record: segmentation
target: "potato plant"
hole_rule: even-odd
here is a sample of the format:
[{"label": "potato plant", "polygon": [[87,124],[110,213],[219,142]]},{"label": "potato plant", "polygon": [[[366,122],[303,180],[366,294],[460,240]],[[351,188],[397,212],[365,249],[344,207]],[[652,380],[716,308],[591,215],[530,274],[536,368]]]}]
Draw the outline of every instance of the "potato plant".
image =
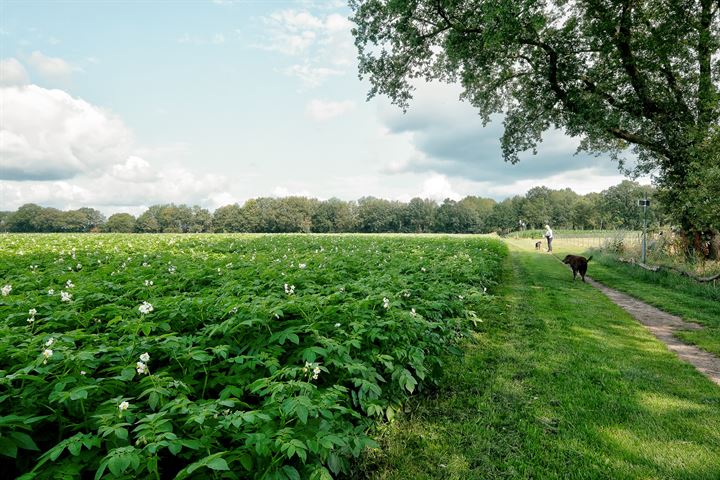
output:
[{"label": "potato plant", "polygon": [[348,471],[350,459],[375,446],[372,427],[393,417],[410,395],[431,385],[438,377],[444,355],[458,351],[458,342],[477,322],[497,280],[505,250],[500,242],[474,237],[162,235],[1,235],[0,240],[0,472],[1,478],[262,478],[267,479],[330,478]]}]

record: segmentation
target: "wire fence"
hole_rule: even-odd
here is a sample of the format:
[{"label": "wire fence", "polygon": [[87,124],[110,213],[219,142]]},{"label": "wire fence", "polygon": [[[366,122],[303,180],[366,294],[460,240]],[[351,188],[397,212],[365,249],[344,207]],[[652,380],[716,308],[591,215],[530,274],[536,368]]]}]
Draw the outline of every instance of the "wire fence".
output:
[{"label": "wire fence", "polygon": [[[622,245],[626,247],[640,246],[642,239],[642,232],[633,230],[555,230],[553,233],[553,241],[557,244],[563,243],[564,245],[587,248],[600,248],[611,247],[614,245]],[[516,239],[527,239],[544,240],[544,230],[527,230],[525,231],[513,232],[507,236]],[[648,233],[648,242],[652,241],[652,235]]]}]

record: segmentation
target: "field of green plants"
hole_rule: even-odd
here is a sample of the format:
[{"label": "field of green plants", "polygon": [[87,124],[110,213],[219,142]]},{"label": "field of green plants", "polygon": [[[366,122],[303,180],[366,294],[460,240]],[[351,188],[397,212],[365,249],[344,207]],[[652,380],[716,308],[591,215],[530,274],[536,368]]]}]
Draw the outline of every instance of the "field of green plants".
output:
[{"label": "field of green plants", "polygon": [[331,478],[348,470],[351,459],[373,445],[373,426],[392,418],[412,393],[434,385],[446,354],[458,353],[457,343],[482,321],[482,312],[495,287],[507,248],[499,242],[483,238],[323,236],[155,235],[0,235],[0,478],[44,478]]}]

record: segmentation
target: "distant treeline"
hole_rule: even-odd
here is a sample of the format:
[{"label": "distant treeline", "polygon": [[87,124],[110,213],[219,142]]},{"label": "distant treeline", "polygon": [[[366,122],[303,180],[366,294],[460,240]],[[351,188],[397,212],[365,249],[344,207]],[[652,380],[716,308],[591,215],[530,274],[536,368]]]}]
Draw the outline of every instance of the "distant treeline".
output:
[{"label": "distant treeline", "polygon": [[[523,196],[517,196],[498,202],[492,199],[469,196],[459,201],[447,199],[439,204],[430,200],[415,198],[407,203],[368,197],[355,201],[332,199],[322,201],[306,197],[261,198],[248,200],[241,206],[236,204],[220,207],[213,212],[197,206],[168,204],[151,206],[137,218],[127,213],[116,213],[106,219],[102,213],[92,208],[65,211],[33,204],[22,205],[16,212],[0,212],[0,231],[13,232],[119,232],[160,233],[225,232],[265,232],[272,233],[315,232],[319,233],[348,232],[378,233],[385,232],[412,233],[503,233],[519,229],[542,228],[545,224],[564,229],[639,229],[642,225],[642,211],[637,201],[645,196],[654,197],[654,188],[630,181],[625,181],[602,192],[579,195],[569,189],[555,190],[544,187],[534,187]],[[653,202],[647,219],[651,226],[661,224],[665,220],[662,207]]]}]

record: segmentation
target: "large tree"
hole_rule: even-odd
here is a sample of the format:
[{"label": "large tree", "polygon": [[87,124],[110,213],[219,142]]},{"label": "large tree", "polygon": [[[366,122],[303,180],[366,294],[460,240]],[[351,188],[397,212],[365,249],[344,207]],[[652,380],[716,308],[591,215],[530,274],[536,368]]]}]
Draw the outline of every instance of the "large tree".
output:
[{"label": "large tree", "polygon": [[[353,31],[359,52],[359,73],[371,81],[370,96],[385,94],[403,108],[409,104],[415,79],[459,82],[464,88],[463,98],[472,103],[486,122],[493,113],[503,112],[505,129],[501,141],[504,159],[517,163],[520,152],[534,149],[547,129],[556,127],[582,139],[581,147],[592,152],[608,152],[623,162],[623,154],[633,152],[633,165],[624,164],[635,173],[653,173],[675,220],[695,243],[717,233],[716,216],[699,214],[693,206],[696,191],[706,185],[702,173],[710,165],[717,169],[720,155],[719,102],[720,0],[350,0],[356,26]],[[717,195],[702,198],[715,203],[707,211],[717,211],[720,205]]]},{"label": "large tree", "polygon": [[128,213],[115,213],[108,218],[103,227],[103,230],[107,232],[120,233],[132,233],[135,229],[135,217]]}]

